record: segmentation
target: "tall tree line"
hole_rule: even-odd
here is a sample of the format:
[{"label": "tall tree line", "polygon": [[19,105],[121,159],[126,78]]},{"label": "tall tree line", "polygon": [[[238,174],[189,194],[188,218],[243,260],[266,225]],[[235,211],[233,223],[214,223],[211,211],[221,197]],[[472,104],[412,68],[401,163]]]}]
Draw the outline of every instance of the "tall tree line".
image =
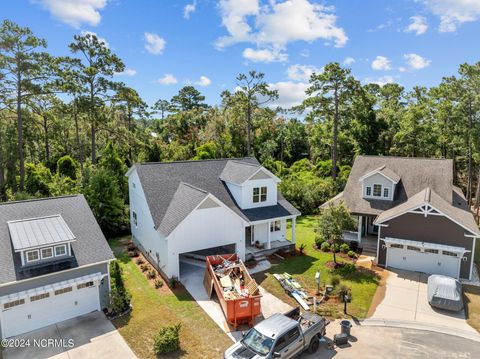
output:
[{"label": "tall tree line", "polygon": [[135,162],[254,156],[283,179],[281,186],[285,195],[305,213],[314,212],[319,204],[342,189],[355,156],[359,154],[451,158],[455,165],[455,183],[463,188],[470,204],[478,204],[480,193],[480,64],[461,64],[457,74],[443,78],[438,86],[428,88],[420,86],[407,90],[398,84],[363,84],[354,77],[350,70],[336,63],[326,64],[321,72],[312,74],[303,102],[294,108],[274,107],[279,94],[267,83],[265,74],[253,71],[231,78],[236,90],[221,92],[219,105],[209,107],[203,94],[193,86],[186,86],[170,99],[160,99],[151,107],[146,104],[136,90],[116,80],[115,74],[124,70],[124,62],[93,34],[77,35],[64,47],[70,51],[70,56],[56,57],[48,53],[47,41],[34,35],[31,30],[6,20],[0,26],[0,200],[7,200],[81,192],[85,194],[105,229],[114,232],[128,225],[125,210],[128,200],[123,173]]}]

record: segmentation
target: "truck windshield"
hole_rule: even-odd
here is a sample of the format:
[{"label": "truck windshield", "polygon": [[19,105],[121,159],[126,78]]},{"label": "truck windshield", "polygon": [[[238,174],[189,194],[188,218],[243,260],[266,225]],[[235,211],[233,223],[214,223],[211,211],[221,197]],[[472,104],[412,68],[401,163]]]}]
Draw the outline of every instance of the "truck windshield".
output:
[{"label": "truck windshield", "polygon": [[252,328],[246,335],[243,340],[242,343],[250,349],[256,353],[260,355],[265,356],[269,353],[272,347],[273,343],[273,339],[265,336],[256,330]]}]

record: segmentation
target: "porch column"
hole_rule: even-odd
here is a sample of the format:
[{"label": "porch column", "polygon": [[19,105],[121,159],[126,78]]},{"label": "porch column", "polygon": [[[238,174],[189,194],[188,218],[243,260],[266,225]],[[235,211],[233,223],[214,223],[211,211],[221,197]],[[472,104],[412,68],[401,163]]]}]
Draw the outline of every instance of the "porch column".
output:
[{"label": "porch column", "polygon": [[295,216],[292,220],[291,227],[292,232],[291,235],[291,241],[294,245],[295,244],[296,238],[296,218]]},{"label": "porch column", "polygon": [[361,244],[362,230],[362,226],[363,216],[358,216],[358,226],[357,239],[359,243],[360,244]]},{"label": "porch column", "polygon": [[271,222],[269,221],[268,220],[267,225],[268,239],[267,248],[270,249],[271,249]]}]

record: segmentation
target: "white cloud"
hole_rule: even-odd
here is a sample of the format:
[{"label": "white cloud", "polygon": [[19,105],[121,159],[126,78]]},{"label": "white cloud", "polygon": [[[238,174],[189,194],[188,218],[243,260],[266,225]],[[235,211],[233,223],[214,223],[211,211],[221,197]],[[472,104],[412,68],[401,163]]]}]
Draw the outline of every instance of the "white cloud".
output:
[{"label": "white cloud", "polygon": [[191,14],[195,12],[196,10],[196,0],[194,0],[193,3],[185,5],[183,15],[185,19],[189,19]]},{"label": "white cloud", "polygon": [[383,86],[390,83],[394,83],[395,81],[393,76],[386,75],[388,76],[384,76],[377,78],[366,78],[364,82],[367,83],[371,83],[376,84],[380,86]]},{"label": "white cloud", "polygon": [[288,60],[288,55],[280,50],[272,49],[257,49],[247,48],[242,53],[243,57],[253,62],[262,62],[266,63],[277,62],[284,62]]},{"label": "white cloud", "polygon": [[383,56],[377,56],[373,62],[372,62],[371,66],[373,70],[391,70],[391,64],[389,59]]},{"label": "white cloud", "polygon": [[178,81],[174,75],[170,74],[165,74],[164,76],[158,79],[158,81],[160,84],[167,85],[177,84],[178,82]]},{"label": "white cloud", "polygon": [[107,5],[107,0],[37,0],[41,5],[50,12],[50,14],[59,20],[72,26],[73,27],[78,29],[83,24],[87,24],[93,26],[95,26],[99,24],[101,20],[101,16],[98,10],[102,10]]},{"label": "white cloud", "polygon": [[440,17],[439,32],[452,32],[456,31],[458,27],[467,22],[473,22],[480,19],[480,1],[476,0],[421,0],[432,13]]},{"label": "white cloud", "polygon": [[289,79],[297,81],[307,82],[311,79],[310,78],[313,73],[319,73],[323,70],[312,65],[304,65],[296,64],[288,67],[287,71],[287,75]]},{"label": "white cloud", "polygon": [[404,57],[405,60],[410,69],[414,70],[418,70],[423,69],[431,65],[431,60],[428,60],[417,54],[412,53],[410,54],[405,54]]},{"label": "white cloud", "polygon": [[408,71],[407,70],[406,68],[402,66],[403,67],[399,67],[398,70],[403,73],[404,72]]},{"label": "white cloud", "polygon": [[88,34],[93,35],[91,36],[96,36],[99,42],[104,44],[108,49],[110,46],[106,39],[99,36],[94,32],[90,31],[81,31],[80,35],[84,36]]},{"label": "white cloud", "polygon": [[428,29],[427,19],[423,16],[418,15],[410,17],[411,23],[406,27],[404,31],[407,32],[414,32],[416,36],[424,34]]},{"label": "white cloud", "polygon": [[343,64],[348,66],[353,64],[353,62],[354,64],[356,60],[352,57],[348,57],[344,59]]},{"label": "white cloud", "polygon": [[124,71],[115,73],[115,75],[120,76],[129,76],[127,77],[135,76],[137,72],[135,69],[127,68]]},{"label": "white cloud", "polygon": [[304,49],[300,54],[300,56],[307,58],[310,56],[310,51],[308,49]]},{"label": "white cloud", "polygon": [[284,48],[289,42],[300,41],[310,42],[321,39],[331,42],[337,47],[343,47],[349,39],[344,30],[336,25],[337,17],[332,13],[333,8],[311,2],[307,0],[289,0],[281,2],[271,1],[261,7],[259,0],[220,0],[219,6],[222,19],[222,25],[226,28],[228,35],[219,38],[215,44],[219,49],[236,43],[245,42],[253,43],[261,47]]},{"label": "white cloud", "polygon": [[211,84],[211,80],[207,77],[203,75],[201,75],[199,80],[195,82],[195,86],[196,85],[203,87],[209,86]]},{"label": "white cloud", "polygon": [[162,54],[166,44],[166,41],[158,35],[153,33],[145,32],[144,34],[145,42],[146,40],[145,48],[149,53],[157,55]]},{"label": "white cloud", "polygon": [[269,84],[270,88],[278,91],[279,97],[278,99],[274,101],[271,105],[276,106],[280,106],[284,108],[289,108],[301,104],[305,98],[305,92],[309,85],[308,83],[288,81],[281,82],[273,83]]}]

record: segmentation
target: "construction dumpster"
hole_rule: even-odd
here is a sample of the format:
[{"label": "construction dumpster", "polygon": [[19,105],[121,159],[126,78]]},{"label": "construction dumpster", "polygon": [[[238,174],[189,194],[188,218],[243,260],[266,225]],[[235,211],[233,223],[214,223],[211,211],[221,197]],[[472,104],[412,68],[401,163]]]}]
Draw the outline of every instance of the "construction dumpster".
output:
[{"label": "construction dumpster", "polygon": [[215,255],[206,257],[206,269],[204,282],[207,292],[210,297],[214,288],[228,323],[236,328],[241,324],[247,324],[252,327],[255,317],[261,314],[261,305],[260,301],[261,297],[257,284],[251,277],[243,263],[236,254],[230,254],[228,255]]}]

